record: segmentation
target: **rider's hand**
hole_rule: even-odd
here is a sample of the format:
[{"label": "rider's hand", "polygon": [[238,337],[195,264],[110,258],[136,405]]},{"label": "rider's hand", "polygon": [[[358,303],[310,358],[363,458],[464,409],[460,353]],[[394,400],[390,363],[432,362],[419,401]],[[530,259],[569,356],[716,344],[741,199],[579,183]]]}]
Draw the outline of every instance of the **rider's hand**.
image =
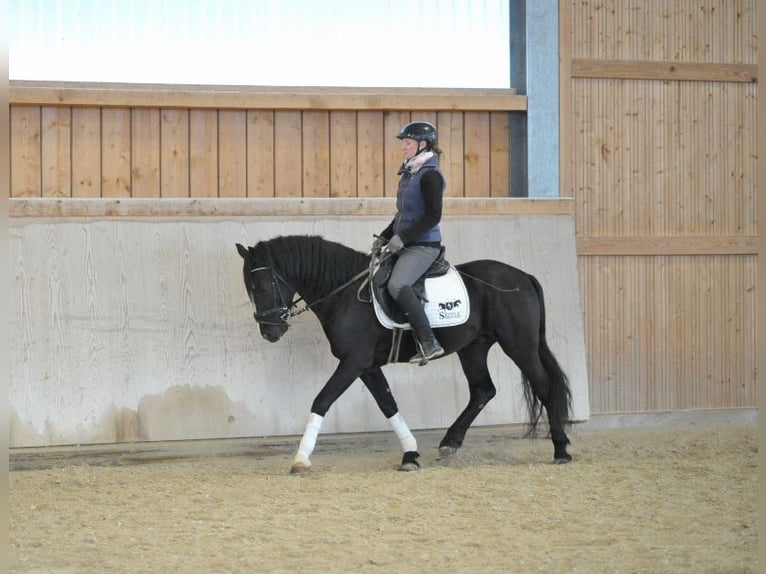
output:
[{"label": "rider's hand", "polygon": [[371,253],[374,254],[379,254],[386,243],[386,242],[383,238],[379,237],[377,237],[373,243],[372,247],[371,248]]},{"label": "rider's hand", "polygon": [[397,233],[389,241],[387,245],[387,250],[392,253],[397,254],[404,246],[403,241]]}]

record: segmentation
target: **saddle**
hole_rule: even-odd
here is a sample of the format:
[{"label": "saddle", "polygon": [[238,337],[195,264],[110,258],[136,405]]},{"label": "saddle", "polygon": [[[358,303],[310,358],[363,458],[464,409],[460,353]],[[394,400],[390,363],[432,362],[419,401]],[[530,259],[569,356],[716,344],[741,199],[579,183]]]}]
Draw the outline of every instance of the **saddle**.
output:
[{"label": "saddle", "polygon": [[[383,312],[395,323],[405,324],[408,320],[393,299],[387,289],[387,284],[397,257],[391,256],[381,262],[378,268],[374,273],[371,284],[372,295]],[[438,256],[426,271],[412,286],[413,290],[421,301],[428,302],[425,286],[426,279],[445,275],[451,270],[451,266],[445,259],[445,247],[441,246]]]}]

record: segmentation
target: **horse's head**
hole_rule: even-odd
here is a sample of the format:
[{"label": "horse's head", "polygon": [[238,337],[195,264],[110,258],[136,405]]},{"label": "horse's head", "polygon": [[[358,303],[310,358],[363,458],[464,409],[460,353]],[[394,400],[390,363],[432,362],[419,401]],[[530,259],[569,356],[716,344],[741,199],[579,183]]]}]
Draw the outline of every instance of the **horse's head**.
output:
[{"label": "horse's head", "polygon": [[237,242],[237,250],[244,260],[243,275],[245,286],[250,300],[254,307],[254,319],[258,323],[261,335],[269,342],[276,342],[284,335],[289,326],[287,321],[292,305],[294,291],[285,280],[273,266],[272,261],[259,260],[253,247],[247,248]]}]

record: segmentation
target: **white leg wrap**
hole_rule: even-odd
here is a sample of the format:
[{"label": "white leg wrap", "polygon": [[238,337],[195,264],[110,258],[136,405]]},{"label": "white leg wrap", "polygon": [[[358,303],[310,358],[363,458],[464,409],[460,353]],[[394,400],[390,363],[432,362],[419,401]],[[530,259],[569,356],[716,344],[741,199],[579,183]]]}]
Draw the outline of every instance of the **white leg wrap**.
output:
[{"label": "white leg wrap", "polygon": [[399,413],[398,413],[388,419],[389,422],[400,441],[403,451],[406,452],[417,451],[417,442],[404,420]]},{"label": "white leg wrap", "polygon": [[310,413],[302,438],[300,442],[298,451],[294,459],[294,463],[301,463],[310,467],[310,457],[314,449],[319,432],[324,417],[314,413]]}]

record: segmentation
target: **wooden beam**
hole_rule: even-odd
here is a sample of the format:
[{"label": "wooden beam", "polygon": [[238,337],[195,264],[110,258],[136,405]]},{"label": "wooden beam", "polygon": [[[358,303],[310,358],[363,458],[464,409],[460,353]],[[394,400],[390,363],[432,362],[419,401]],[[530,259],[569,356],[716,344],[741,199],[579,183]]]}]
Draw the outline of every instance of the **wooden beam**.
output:
[{"label": "wooden beam", "polygon": [[[234,217],[353,216],[392,216],[395,212],[395,198],[306,198],[284,199],[267,198],[231,199],[220,198],[106,199],[11,198],[9,202],[10,221],[31,218],[195,218],[199,217],[230,218]],[[574,201],[570,199],[466,198],[444,198],[443,216],[567,215],[574,216]]]},{"label": "wooden beam", "polygon": [[714,236],[688,237],[578,237],[576,241],[577,256],[648,256],[687,255],[741,255],[758,254],[757,237],[753,236]]},{"label": "wooden beam", "polygon": [[571,77],[586,78],[656,80],[674,80],[724,82],[757,82],[758,74],[757,65],[714,63],[697,63],[670,61],[641,61],[588,59],[576,58],[571,61]]},{"label": "wooden beam", "polygon": [[356,88],[334,87],[275,87],[97,83],[9,81],[9,104],[16,105],[77,106],[152,108],[162,107],[236,109],[389,110],[470,110],[493,111],[525,111],[527,104],[526,96],[518,95],[511,89]]}]

